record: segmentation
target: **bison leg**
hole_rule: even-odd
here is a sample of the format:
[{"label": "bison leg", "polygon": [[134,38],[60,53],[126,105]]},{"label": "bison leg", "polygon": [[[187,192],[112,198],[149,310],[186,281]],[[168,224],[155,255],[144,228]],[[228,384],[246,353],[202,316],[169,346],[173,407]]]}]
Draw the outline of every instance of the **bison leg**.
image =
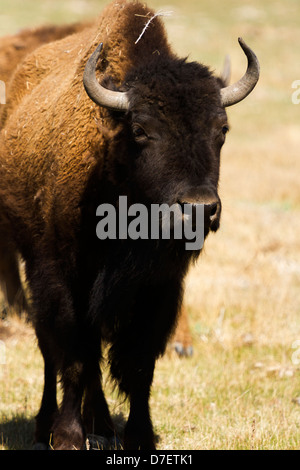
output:
[{"label": "bison leg", "polygon": [[53,433],[52,438],[52,445],[55,450],[79,450],[83,447],[85,436],[81,414],[81,406],[84,387],[84,364],[80,361],[73,361],[62,368],[61,372],[63,391],[63,399],[58,416],[55,421],[52,429]]},{"label": "bison leg", "polygon": [[[83,329],[78,323],[74,309],[72,296],[57,272],[53,262],[41,259],[37,267],[33,264],[27,265],[27,275],[32,294],[33,310],[33,320],[40,348],[45,360],[45,385],[41,408],[37,418],[37,439],[43,438],[43,431],[47,429],[49,423],[55,419],[50,430],[51,435],[51,445],[56,449],[68,449],[81,448],[84,442],[84,433],[81,415],[81,406],[83,393],[85,386],[85,378],[86,370],[85,365],[88,361],[88,354],[85,350],[86,341],[82,339]],[[63,392],[62,405],[56,414],[56,401],[55,394],[56,372],[60,373]]]},{"label": "bison leg", "polygon": [[[80,361],[73,361],[68,364],[64,361],[57,362],[59,357],[64,357],[66,353],[54,340],[53,332],[49,326],[46,328],[42,322],[36,324],[36,332],[38,339],[40,349],[44,358],[45,367],[44,370],[44,390],[40,410],[36,418],[36,429],[35,438],[37,444],[42,443],[53,446],[56,449],[66,449],[81,448],[84,441],[84,436],[81,418],[81,403],[84,386],[84,367]],[[63,398],[61,408],[58,412],[56,396],[56,389],[57,371],[58,367],[60,368],[63,390]]]},{"label": "bison leg", "polygon": [[[113,344],[110,350],[109,356],[112,376],[118,381],[120,389],[130,398],[130,411],[128,421],[125,428],[124,439],[124,449],[129,450],[140,449],[147,450],[155,449],[155,442],[149,407],[149,398],[153,375],[155,360],[154,355],[150,354],[148,349],[144,351],[145,344],[148,340],[145,336],[145,332],[138,331],[135,326],[131,325],[131,327],[122,329],[119,335],[118,341]],[[140,332],[140,342],[135,336],[136,333],[139,337]]]},{"label": "bison leg", "polygon": [[53,423],[57,412],[56,389],[56,370],[54,365],[51,360],[49,360],[44,357],[45,364],[44,371],[44,389],[41,406],[38,414],[36,418],[36,423],[35,440],[36,444],[44,443],[46,447],[51,443],[50,434]]},{"label": "bison leg", "polygon": [[156,450],[155,440],[150,413],[149,405],[150,389],[152,381],[154,366],[151,371],[149,368],[148,374],[140,374],[145,376],[134,381],[135,388],[130,394],[130,412],[127,424],[126,423],[124,438],[124,446],[126,450],[132,450],[136,449],[147,450]]},{"label": "bison leg", "polygon": [[115,434],[114,426],[112,421],[102,388],[101,379],[101,373],[97,362],[94,367],[90,364],[91,371],[88,375],[85,393],[83,411],[83,418],[85,429],[88,434],[94,434],[108,438],[113,438]]},{"label": "bison leg", "polygon": [[185,306],[183,305],[180,312],[179,316],[178,323],[175,333],[171,341],[171,345],[180,357],[189,357],[193,355],[192,335],[190,330],[187,310]]},{"label": "bison leg", "polygon": [[58,410],[56,393],[57,381],[57,370],[53,352],[57,346],[51,342],[51,334],[48,328],[44,326],[43,323],[36,323],[36,333],[39,345],[44,361],[44,387],[42,400],[39,412],[36,417],[35,444],[34,448],[41,448],[40,444],[44,444],[46,449],[49,446],[50,440],[51,429]]},{"label": "bison leg", "polygon": [[120,388],[130,397],[130,412],[125,431],[124,441],[125,449],[155,449],[155,438],[150,415],[149,400],[154,368],[156,359],[164,352],[167,342],[174,326],[181,298],[181,286],[176,281],[156,286],[150,286],[140,289],[136,297],[131,322],[121,328],[110,350],[111,370],[112,375],[118,380]]}]

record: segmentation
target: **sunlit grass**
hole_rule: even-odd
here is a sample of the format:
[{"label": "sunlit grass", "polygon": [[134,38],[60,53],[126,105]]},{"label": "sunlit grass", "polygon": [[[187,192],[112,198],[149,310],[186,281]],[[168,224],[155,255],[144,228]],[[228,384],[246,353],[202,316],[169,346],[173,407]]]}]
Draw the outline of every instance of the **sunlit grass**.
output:
[{"label": "sunlit grass", "polygon": [[[231,340],[222,338],[222,332],[227,322],[236,328],[233,314],[232,319],[224,320],[224,326],[219,328],[208,327],[197,337],[197,345],[194,357],[189,360],[181,360],[172,352],[168,352],[164,358],[158,361],[153,387],[151,402],[155,430],[159,438],[158,447],[163,449],[299,449],[300,429],[300,407],[294,402],[299,393],[299,370],[291,361],[292,349],[280,344],[268,344],[262,345],[240,335],[238,330]],[[1,366],[1,381],[4,385],[1,392],[0,417],[0,449],[30,449],[33,442],[34,420],[40,402],[42,390],[42,361],[36,347],[36,342],[30,328],[14,318],[9,324],[17,328],[12,337],[6,338],[8,364]],[[112,415],[118,420],[122,415],[126,418],[128,409],[112,388],[105,374],[104,382]],[[199,330],[192,315],[194,325],[195,339]]]}]

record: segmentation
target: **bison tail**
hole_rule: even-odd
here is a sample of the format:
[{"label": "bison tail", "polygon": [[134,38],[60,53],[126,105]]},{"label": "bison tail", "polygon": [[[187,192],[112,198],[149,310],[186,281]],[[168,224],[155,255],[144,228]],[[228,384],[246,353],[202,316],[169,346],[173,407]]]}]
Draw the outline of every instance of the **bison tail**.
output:
[{"label": "bison tail", "polygon": [[[0,286],[5,298],[7,305],[19,315],[28,310],[28,307],[24,291],[21,280],[19,268],[19,261],[17,253],[10,244],[0,238]],[[6,311],[5,306],[4,308],[2,314]]]}]

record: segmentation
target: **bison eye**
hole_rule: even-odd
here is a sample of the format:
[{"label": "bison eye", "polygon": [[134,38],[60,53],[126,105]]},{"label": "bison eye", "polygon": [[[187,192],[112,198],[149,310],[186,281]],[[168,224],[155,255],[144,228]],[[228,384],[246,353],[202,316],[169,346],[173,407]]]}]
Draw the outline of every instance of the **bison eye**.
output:
[{"label": "bison eye", "polygon": [[224,125],[222,128],[222,132],[224,136],[226,135],[229,130],[229,129],[228,125]]},{"label": "bison eye", "polygon": [[146,133],[143,128],[139,125],[135,124],[132,128],[133,135],[136,141],[141,141],[147,139],[147,137]]}]

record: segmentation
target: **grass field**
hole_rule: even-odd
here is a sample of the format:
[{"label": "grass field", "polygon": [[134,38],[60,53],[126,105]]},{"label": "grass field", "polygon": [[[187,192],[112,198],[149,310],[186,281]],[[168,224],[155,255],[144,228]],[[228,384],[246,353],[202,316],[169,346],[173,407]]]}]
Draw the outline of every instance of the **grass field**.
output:
[{"label": "grass field", "polygon": [[[148,1],[149,6],[175,12],[164,21],[171,41],[177,53],[208,64],[220,71],[225,53],[230,53],[232,61],[232,81],[243,75],[246,62],[237,42],[239,35],[254,49],[261,63],[261,79],[255,91],[243,103],[228,109],[231,130],[222,154],[220,192],[223,203],[222,223],[219,232],[210,236],[200,259],[187,276],[185,301],[189,312],[194,344],[194,356],[190,359],[180,359],[170,350],[157,364],[151,401],[153,419],[160,449],[300,449],[300,160],[300,105],[292,104],[292,83],[300,78],[299,61],[300,29],[300,4],[298,0],[272,1],[203,0],[169,1]],[[22,321],[14,318],[0,323],[0,347],[2,351],[0,370],[0,449],[26,449],[32,446],[34,422],[41,398],[43,374],[41,358],[32,329]],[[1,0],[0,21],[0,34],[14,33],[22,27],[54,22],[71,22],[97,15],[106,2],[92,0],[45,0],[38,2],[31,0]],[[128,412],[125,404],[121,404],[107,382],[108,401],[113,414],[119,419]]]}]

